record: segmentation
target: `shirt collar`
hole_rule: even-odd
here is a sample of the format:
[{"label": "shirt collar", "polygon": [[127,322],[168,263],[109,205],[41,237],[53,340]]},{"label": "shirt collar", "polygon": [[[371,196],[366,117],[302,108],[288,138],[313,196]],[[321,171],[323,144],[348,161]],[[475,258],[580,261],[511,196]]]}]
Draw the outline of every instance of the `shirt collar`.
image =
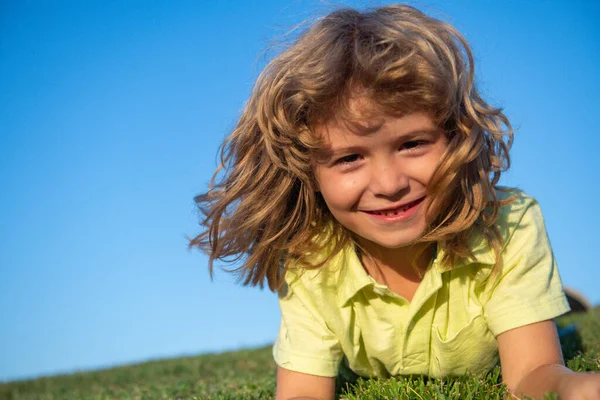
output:
[{"label": "shirt collar", "polygon": [[353,246],[348,246],[341,251],[338,257],[338,268],[340,268],[339,282],[338,301],[340,306],[344,306],[358,291],[365,287],[373,284],[373,281],[364,269],[360,260]]},{"label": "shirt collar", "polygon": [[[375,284],[373,280],[366,272],[356,252],[352,246],[348,246],[340,252],[336,259],[337,263],[336,267],[340,269],[338,292],[338,304],[342,307],[362,289],[367,286]],[[441,262],[444,258],[446,252],[443,243],[438,243],[434,260],[428,273],[436,276],[431,279],[437,282],[437,277],[446,271],[455,270],[475,263],[493,265],[495,264],[495,256],[493,250],[481,234],[474,232],[470,236],[469,241],[469,245],[473,253],[473,258],[468,260],[460,259],[451,267]]]}]

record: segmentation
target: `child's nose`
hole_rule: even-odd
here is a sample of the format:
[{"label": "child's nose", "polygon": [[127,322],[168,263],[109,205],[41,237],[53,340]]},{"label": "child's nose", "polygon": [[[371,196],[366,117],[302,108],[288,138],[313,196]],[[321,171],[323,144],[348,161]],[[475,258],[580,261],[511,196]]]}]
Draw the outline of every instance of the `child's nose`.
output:
[{"label": "child's nose", "polygon": [[404,171],[392,162],[380,162],[373,171],[371,182],[372,189],[374,194],[387,197],[392,197],[408,187],[409,183],[408,177]]}]

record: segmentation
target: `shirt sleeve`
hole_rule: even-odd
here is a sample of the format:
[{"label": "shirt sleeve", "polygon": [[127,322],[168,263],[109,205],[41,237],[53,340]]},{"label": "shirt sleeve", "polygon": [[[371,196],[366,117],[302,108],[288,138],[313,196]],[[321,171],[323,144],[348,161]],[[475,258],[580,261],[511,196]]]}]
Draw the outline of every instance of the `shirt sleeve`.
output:
[{"label": "shirt sleeve", "polygon": [[317,306],[312,300],[308,290],[301,286],[291,286],[285,285],[279,295],[279,302],[282,316],[279,334],[273,349],[274,359],[278,366],[290,370],[319,376],[336,377],[343,355],[340,344],[336,336],[327,326],[320,314]]},{"label": "shirt sleeve", "polygon": [[511,230],[510,225],[516,225],[502,252],[503,264],[496,276],[490,275],[490,297],[484,307],[485,316],[490,330],[496,336],[505,331],[522,326],[554,318],[570,310],[562,285],[561,280],[546,231],[542,214],[538,204],[533,199],[526,207],[522,217],[513,221],[508,217],[508,229]]}]

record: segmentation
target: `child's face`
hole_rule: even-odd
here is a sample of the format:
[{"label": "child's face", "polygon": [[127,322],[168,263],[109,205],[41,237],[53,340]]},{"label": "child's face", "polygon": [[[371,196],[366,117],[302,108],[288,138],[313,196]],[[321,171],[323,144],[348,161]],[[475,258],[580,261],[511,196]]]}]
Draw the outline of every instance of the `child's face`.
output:
[{"label": "child's face", "polygon": [[364,132],[354,132],[342,123],[333,121],[318,128],[317,133],[325,139],[324,157],[313,163],[314,171],[321,193],[329,209],[338,222],[367,242],[360,243],[368,247],[379,246],[388,249],[403,247],[414,242],[426,230],[425,206],[428,201],[426,189],[434,171],[447,147],[447,140],[443,130],[439,129],[427,113],[414,113],[400,118],[384,117],[362,121],[367,127]]}]

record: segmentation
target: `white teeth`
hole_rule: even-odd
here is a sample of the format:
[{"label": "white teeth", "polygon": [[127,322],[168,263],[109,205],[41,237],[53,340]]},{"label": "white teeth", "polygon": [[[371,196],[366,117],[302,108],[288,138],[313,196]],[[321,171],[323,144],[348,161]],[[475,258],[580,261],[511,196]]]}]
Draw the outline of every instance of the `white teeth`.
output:
[{"label": "white teeth", "polygon": [[381,212],[373,212],[374,214],[386,216],[393,216],[406,211],[412,206],[408,205],[394,210],[383,211]]}]

